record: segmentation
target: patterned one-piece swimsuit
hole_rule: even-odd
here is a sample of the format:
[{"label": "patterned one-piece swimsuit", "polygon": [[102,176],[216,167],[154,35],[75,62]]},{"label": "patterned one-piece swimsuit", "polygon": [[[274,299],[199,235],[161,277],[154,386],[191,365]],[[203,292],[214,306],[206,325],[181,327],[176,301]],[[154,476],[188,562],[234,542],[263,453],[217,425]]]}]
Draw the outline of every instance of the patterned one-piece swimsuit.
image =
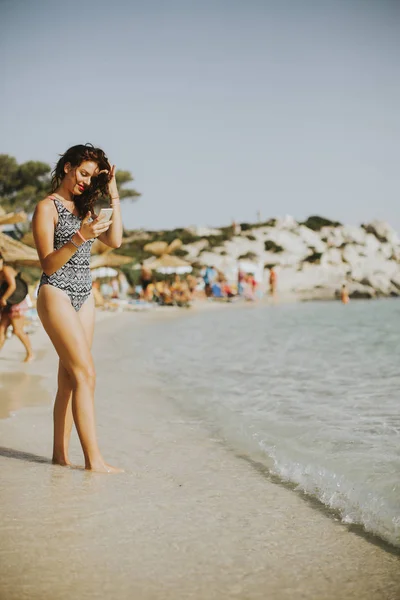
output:
[{"label": "patterned one-piece swimsuit", "polygon": [[[82,244],[67,263],[50,276],[42,272],[39,288],[43,285],[49,284],[64,291],[68,296],[74,309],[78,311],[90,295],[92,288],[92,281],[90,267],[90,260],[91,246],[95,240],[91,239]],[[72,213],[57,199],[52,197],[58,213],[58,222],[55,228],[54,237],[54,249],[57,250],[67,243],[81,226],[82,219]]]}]

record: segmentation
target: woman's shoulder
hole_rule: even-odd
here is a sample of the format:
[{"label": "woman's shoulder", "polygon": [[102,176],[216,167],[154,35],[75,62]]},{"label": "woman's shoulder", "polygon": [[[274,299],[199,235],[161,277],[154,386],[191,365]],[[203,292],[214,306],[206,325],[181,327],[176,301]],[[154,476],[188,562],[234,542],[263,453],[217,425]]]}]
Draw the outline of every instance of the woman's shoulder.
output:
[{"label": "woman's shoulder", "polygon": [[55,215],[57,212],[54,202],[54,200],[52,196],[47,196],[47,197],[37,203],[35,211],[36,215],[41,214],[45,216]]}]

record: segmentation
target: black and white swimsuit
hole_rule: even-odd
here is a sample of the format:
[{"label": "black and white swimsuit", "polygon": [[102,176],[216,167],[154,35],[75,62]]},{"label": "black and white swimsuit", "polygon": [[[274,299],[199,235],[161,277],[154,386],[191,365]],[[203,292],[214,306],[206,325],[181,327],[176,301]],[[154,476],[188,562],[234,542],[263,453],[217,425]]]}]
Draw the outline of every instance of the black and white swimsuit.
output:
[{"label": "black and white swimsuit", "polygon": [[[90,253],[94,238],[83,243],[70,259],[63,266],[50,276],[42,273],[39,288],[43,285],[49,284],[65,292],[68,296],[74,309],[78,311],[90,295],[92,288],[92,281],[90,269]],[[70,241],[73,236],[80,227],[82,222],[81,218],[72,213],[57,199],[52,197],[58,213],[58,222],[55,228],[54,237],[54,249],[57,250]]]}]

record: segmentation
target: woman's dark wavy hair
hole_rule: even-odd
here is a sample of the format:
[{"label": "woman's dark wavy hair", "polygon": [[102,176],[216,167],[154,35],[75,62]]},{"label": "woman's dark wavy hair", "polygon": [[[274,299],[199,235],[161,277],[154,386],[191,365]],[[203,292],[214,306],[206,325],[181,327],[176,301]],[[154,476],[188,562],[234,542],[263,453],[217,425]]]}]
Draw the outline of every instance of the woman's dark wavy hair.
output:
[{"label": "woman's dark wavy hair", "polygon": [[98,164],[99,171],[106,169],[108,173],[103,173],[97,176],[91,178],[91,186],[78,196],[74,196],[74,202],[80,217],[84,218],[90,210],[93,214],[94,205],[101,195],[108,195],[108,183],[111,171],[111,166],[108,159],[103,150],[95,147],[91,144],[87,143],[70,147],[61,157],[52,173],[51,190],[53,193],[58,188],[65,176],[64,166],[68,163],[73,167],[78,167],[83,161],[92,161]]}]

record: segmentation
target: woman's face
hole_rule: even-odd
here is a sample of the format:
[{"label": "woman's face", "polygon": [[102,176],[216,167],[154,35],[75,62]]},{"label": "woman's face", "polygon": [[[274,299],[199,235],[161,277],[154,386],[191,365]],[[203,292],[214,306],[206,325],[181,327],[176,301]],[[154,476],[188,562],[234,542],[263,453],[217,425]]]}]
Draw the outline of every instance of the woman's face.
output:
[{"label": "woman's face", "polygon": [[70,163],[67,163],[64,168],[65,174],[65,180],[68,186],[69,191],[74,195],[80,196],[90,185],[92,178],[98,175],[99,171],[97,163],[90,161],[85,161],[76,167],[72,167]]}]

